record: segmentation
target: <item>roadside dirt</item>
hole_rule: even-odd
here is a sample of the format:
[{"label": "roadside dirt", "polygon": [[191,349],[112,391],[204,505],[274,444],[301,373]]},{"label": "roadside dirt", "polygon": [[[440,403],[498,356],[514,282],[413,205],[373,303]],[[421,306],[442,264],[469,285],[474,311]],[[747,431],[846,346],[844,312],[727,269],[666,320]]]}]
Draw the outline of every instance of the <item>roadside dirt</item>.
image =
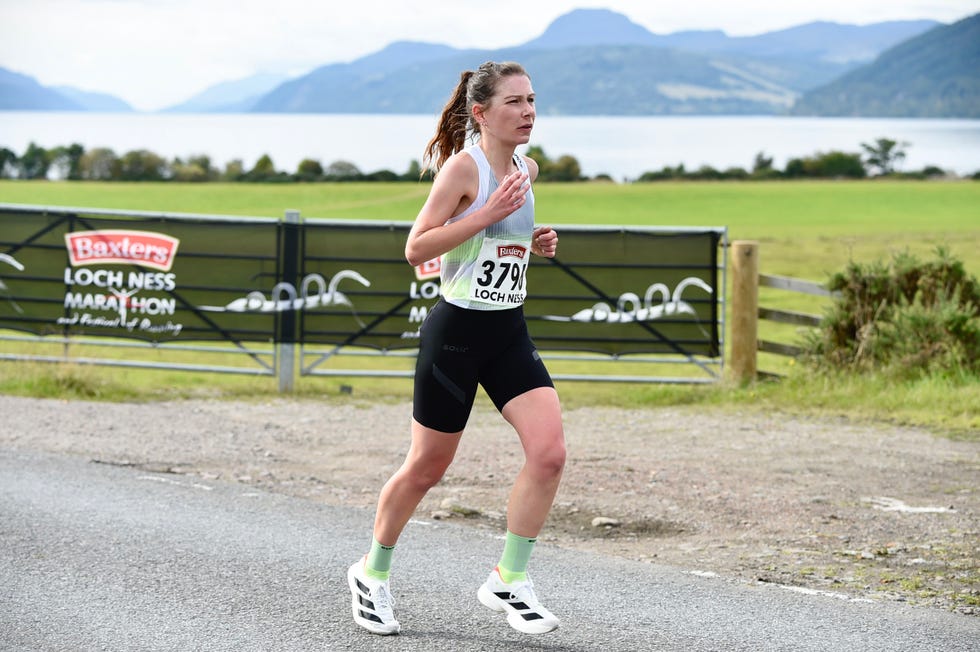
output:
[{"label": "roadside dirt", "polygon": [[[569,455],[567,470],[542,542],[673,566],[734,581],[772,583],[854,599],[897,600],[980,616],[980,443],[941,438],[922,430],[752,412],[734,413],[693,408],[645,409],[583,408],[565,411]],[[324,503],[373,507],[380,486],[402,461],[408,442],[410,406],[346,399],[276,401],[257,403],[205,400],[135,404],[72,402],[0,396],[0,446],[75,454],[97,462],[251,485]],[[421,505],[417,517],[451,519],[478,527],[503,528],[508,489],[523,460],[516,437],[490,406],[480,404],[475,411],[452,468]]]}]

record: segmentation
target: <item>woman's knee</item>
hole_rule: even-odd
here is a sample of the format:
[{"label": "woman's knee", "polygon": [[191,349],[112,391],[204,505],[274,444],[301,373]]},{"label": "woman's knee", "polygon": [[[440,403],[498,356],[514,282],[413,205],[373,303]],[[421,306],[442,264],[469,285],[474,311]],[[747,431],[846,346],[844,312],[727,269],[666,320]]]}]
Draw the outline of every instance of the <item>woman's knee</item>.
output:
[{"label": "woman's knee", "polygon": [[403,477],[409,483],[418,490],[426,491],[437,485],[443,477],[448,467],[440,464],[414,464],[404,469]]},{"label": "woman's knee", "polygon": [[554,477],[562,475],[566,460],[566,449],[563,437],[554,437],[549,445],[543,446],[535,446],[526,452],[526,464],[533,468],[536,474],[541,477]]}]

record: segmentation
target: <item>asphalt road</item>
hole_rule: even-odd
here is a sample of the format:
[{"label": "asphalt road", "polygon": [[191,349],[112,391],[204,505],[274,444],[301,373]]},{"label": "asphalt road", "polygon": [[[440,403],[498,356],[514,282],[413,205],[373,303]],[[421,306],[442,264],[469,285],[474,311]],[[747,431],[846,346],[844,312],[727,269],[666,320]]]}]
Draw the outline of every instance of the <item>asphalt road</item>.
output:
[{"label": "asphalt road", "polygon": [[398,548],[392,583],[402,635],[378,638],[352,624],[345,570],[368,545],[373,515],[369,511],[332,507],[228,484],[104,465],[78,458],[0,449],[0,650],[33,651],[147,650],[268,651],[342,650],[455,651],[526,650],[629,652],[662,650],[705,651],[975,651],[980,649],[980,619],[894,603],[873,603],[694,575],[683,570],[581,553],[539,543],[531,565],[540,598],[564,621],[557,632],[531,638],[511,630],[503,617],[480,606],[474,595],[503,545],[492,532],[445,523],[411,522]]}]

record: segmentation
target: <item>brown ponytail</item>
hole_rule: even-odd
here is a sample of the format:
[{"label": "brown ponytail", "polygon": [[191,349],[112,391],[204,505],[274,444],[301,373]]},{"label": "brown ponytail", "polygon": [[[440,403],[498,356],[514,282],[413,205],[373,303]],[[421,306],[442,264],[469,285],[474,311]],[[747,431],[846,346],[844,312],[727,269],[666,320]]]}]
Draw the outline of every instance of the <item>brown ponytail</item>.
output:
[{"label": "brown ponytail", "polygon": [[436,133],[426,146],[423,156],[422,174],[430,170],[435,174],[451,155],[463,149],[468,135],[476,135],[480,131],[473,122],[472,107],[477,104],[488,105],[501,78],[512,75],[528,75],[520,64],[512,62],[497,63],[493,62],[485,62],[475,71],[468,70],[461,73],[459,82],[452,96],[443,109],[438,124]]}]

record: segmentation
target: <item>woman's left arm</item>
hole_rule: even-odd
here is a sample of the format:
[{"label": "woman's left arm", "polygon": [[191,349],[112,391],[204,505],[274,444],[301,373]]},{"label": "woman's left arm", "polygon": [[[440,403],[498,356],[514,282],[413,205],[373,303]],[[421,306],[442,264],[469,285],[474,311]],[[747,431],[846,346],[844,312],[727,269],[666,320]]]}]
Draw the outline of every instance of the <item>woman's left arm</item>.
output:
[{"label": "woman's left arm", "polygon": [[[550,227],[542,226],[535,228],[532,237],[532,253],[541,256],[551,258],[556,255],[558,238],[557,233]],[[537,163],[534,159],[524,156],[524,160],[528,168],[529,179],[532,183],[537,177],[539,172],[539,168]]]}]

